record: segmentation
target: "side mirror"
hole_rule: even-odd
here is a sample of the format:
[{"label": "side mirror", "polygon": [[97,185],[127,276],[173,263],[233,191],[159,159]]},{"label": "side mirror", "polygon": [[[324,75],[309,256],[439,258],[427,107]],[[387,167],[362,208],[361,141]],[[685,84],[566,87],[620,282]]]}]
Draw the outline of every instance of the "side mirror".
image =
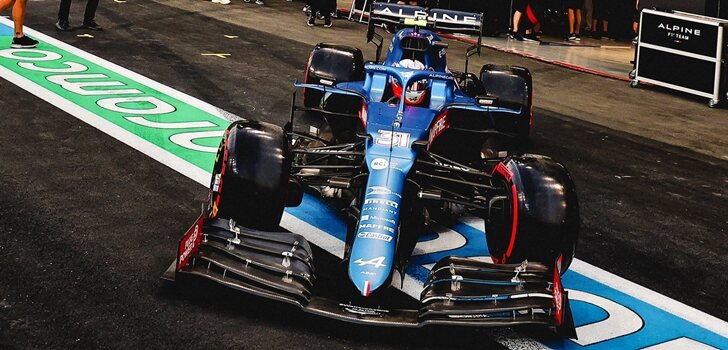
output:
[{"label": "side mirror", "polygon": [[498,98],[494,96],[480,95],[475,97],[476,102],[478,105],[492,107],[498,107]]},{"label": "side mirror", "polygon": [[506,108],[514,110],[518,110],[523,108],[523,105],[520,103],[510,101],[502,100],[497,97],[489,95],[479,95],[475,97],[476,104],[486,107],[493,107]]}]

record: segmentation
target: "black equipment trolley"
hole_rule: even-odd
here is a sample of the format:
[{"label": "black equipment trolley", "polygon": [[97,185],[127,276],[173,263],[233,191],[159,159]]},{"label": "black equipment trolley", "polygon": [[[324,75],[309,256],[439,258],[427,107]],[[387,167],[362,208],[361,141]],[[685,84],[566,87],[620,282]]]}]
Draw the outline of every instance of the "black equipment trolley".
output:
[{"label": "black equipment trolley", "polygon": [[630,85],[636,87],[643,82],[709,98],[709,106],[714,107],[727,98],[728,85],[725,60],[727,43],[725,29],[728,24],[728,20],[675,11],[663,11],[644,9],[641,13],[635,67]]}]

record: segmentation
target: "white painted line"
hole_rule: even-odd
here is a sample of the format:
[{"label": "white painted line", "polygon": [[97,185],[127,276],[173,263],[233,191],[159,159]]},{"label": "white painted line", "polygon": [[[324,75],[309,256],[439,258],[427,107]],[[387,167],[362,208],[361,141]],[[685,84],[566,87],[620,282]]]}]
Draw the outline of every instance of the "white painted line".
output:
[{"label": "white painted line", "polygon": [[693,350],[720,350],[713,347],[697,341],[688,338],[682,337],[667,342],[652,346],[641,349],[644,350],[684,350],[688,349]]}]

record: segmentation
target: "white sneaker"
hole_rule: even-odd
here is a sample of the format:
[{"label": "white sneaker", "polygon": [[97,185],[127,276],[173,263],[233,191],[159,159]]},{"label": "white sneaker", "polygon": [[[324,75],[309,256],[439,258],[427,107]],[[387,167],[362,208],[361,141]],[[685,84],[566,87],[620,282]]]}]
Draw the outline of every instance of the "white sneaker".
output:
[{"label": "white sneaker", "polygon": [[212,3],[219,3],[222,1],[220,0],[211,0]]},{"label": "white sneaker", "polygon": [[218,0],[219,3],[223,5],[227,5],[231,3],[231,0]]},{"label": "white sneaker", "polygon": [[257,0],[254,2],[258,5],[264,5],[264,2],[261,0]]}]

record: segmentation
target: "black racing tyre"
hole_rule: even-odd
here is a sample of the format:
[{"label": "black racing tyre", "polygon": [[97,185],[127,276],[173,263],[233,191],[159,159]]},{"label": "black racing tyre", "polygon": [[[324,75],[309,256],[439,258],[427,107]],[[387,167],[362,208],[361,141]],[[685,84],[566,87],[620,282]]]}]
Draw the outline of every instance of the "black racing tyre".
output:
[{"label": "black racing tyre", "polygon": [[492,176],[493,185],[504,189],[505,199],[493,202],[486,219],[486,231],[488,247],[492,258],[496,263],[519,263],[525,260],[540,262],[553,267],[558,256],[562,254],[561,273],[565,272],[573,259],[580,223],[578,202],[574,184],[569,174],[563,165],[548,157],[535,155],[524,155],[506,158],[494,168]]},{"label": "black racing tyre", "polygon": [[261,230],[276,230],[279,225],[286,199],[286,187],[290,175],[291,163],[291,153],[288,140],[282,128],[272,124],[254,121],[236,121],[228,127],[221,142],[215,162],[210,189],[209,217],[231,219],[243,226]]}]

